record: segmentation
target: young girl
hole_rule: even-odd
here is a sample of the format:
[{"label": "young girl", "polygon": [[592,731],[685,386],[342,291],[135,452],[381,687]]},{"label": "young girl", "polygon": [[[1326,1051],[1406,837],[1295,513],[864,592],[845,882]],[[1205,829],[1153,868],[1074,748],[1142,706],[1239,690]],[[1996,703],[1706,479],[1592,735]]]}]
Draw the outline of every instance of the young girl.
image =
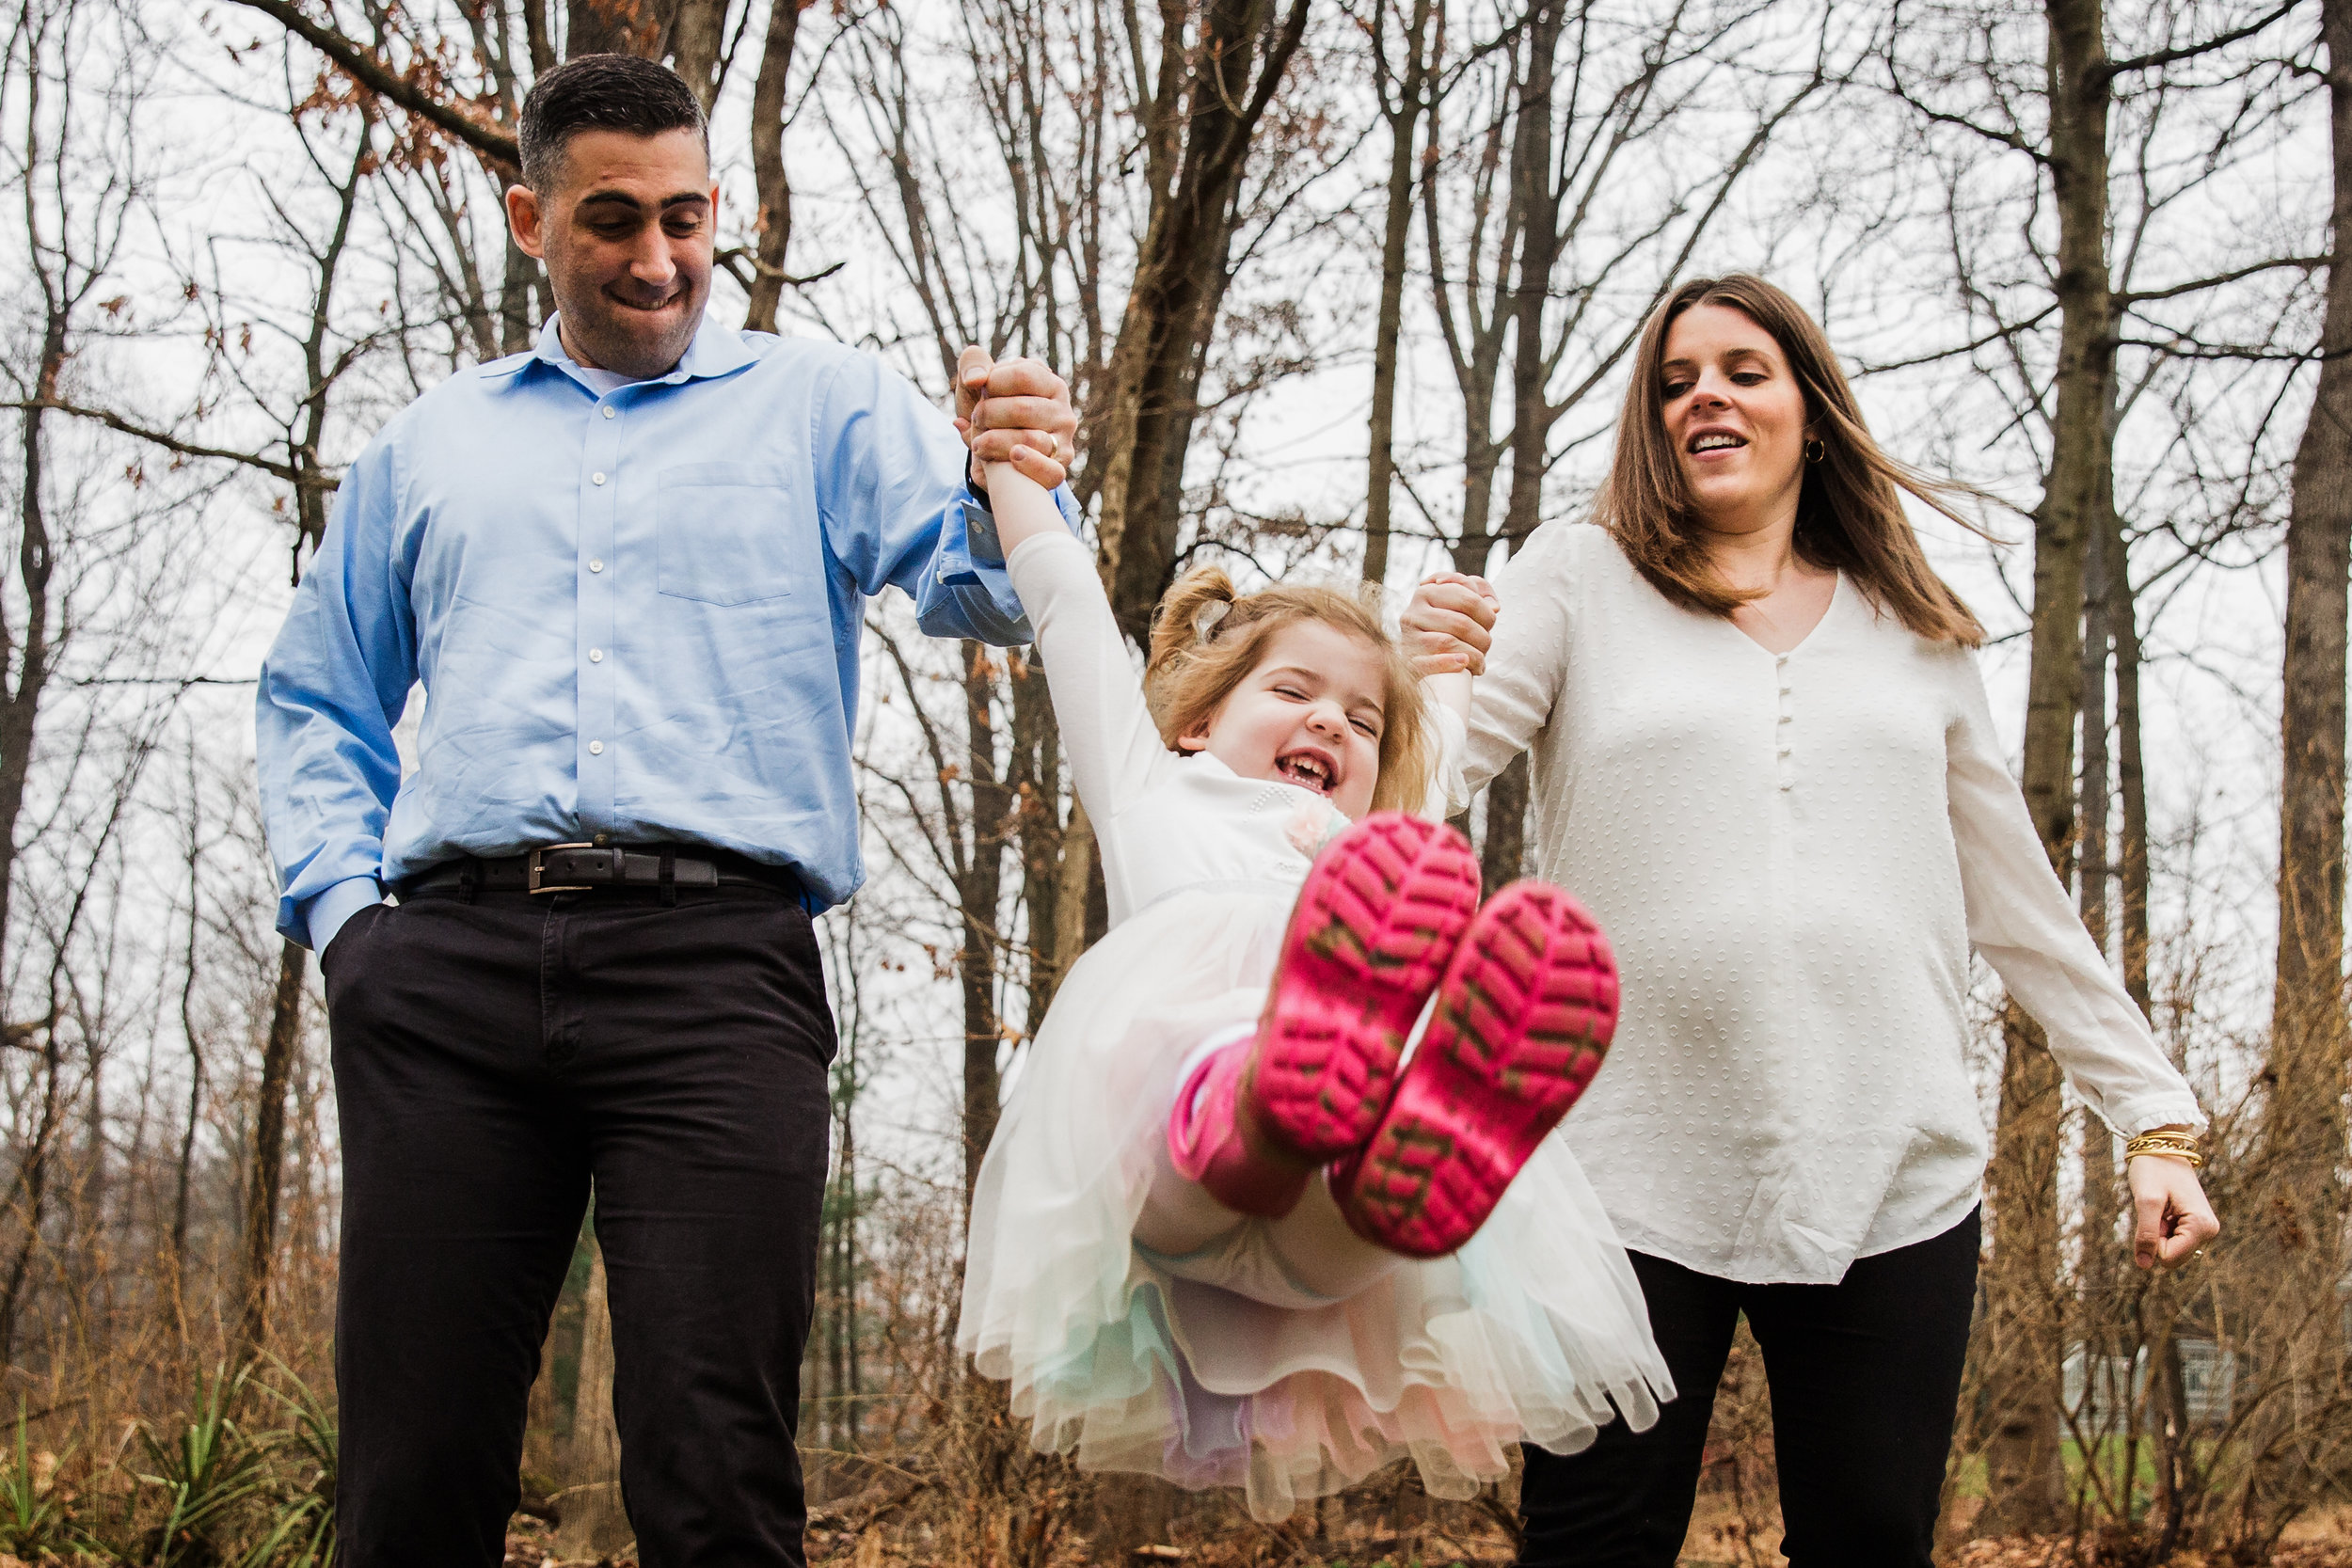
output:
[{"label": "young girl", "polygon": [[[1155,1473],[1188,1487],[1245,1485],[1253,1514],[1271,1519],[1409,1453],[1433,1496],[1462,1497],[1507,1472],[1505,1445],[1521,1439],[1564,1451],[1584,1447],[1613,1411],[1645,1428],[1672,1390],[1627,1259],[1575,1161],[1548,1132],[1597,1067],[1614,1020],[1616,980],[1606,943],[1571,899],[1546,884],[1518,883],[1480,909],[1477,861],[1451,827],[1400,812],[1430,804],[1431,738],[1411,667],[1359,600],[1327,589],[1284,586],[1242,598],[1214,568],[1187,574],[1164,602],[1141,690],[1090,559],[1031,477],[995,464],[989,488],[1011,578],[1033,624],[1078,795],[1099,844],[1112,928],[1067,974],[1036,1037],[982,1165],[975,1196],[959,1345],[1032,1422],[1032,1443],[1096,1467]],[[1423,1038],[1404,1047],[1435,995]]]}]

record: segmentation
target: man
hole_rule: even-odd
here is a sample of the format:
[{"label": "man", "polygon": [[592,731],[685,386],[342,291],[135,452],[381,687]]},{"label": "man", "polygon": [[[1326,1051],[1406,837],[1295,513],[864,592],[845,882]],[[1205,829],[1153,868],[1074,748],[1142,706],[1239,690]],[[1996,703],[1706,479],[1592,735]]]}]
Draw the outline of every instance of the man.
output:
[{"label": "man", "polygon": [[[505,198],[517,244],[546,262],[558,310],[532,352],[461,373],[391,420],[358,461],[261,680],[258,752],[286,935],[318,948],[326,983],[345,1170],[338,1334],[342,1561],[350,1568],[495,1565],[516,1493],[526,1394],[593,1183],[613,1323],[624,1493],[646,1564],[802,1564],[804,1509],[793,1441],[829,1127],[826,1069],[835,1044],[809,917],[851,894],[861,877],[850,759],[863,600],[894,583],[914,595],[926,631],[1016,644],[1029,635],[1009,584],[966,527],[983,514],[978,463],[1025,445],[1066,463],[1075,422],[1063,384],[1041,367],[970,355],[958,397],[974,449],[902,379],[841,346],[742,335],[705,321],[716,204],[701,110],[682,81],[655,64],[612,55],[574,60],[539,80],[520,121],[523,181]],[[419,680],[428,689],[414,775],[403,783],[391,729]]]}]

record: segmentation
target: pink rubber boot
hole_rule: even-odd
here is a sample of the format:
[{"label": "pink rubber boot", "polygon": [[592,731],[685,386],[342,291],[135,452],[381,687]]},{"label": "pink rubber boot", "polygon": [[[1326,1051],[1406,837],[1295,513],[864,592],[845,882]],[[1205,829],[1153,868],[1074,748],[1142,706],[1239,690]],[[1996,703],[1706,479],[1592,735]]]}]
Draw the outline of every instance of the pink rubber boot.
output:
[{"label": "pink rubber boot", "polygon": [[1290,920],[1257,1036],[1218,1052],[1190,1076],[1170,1117],[1168,1146],[1178,1169],[1237,1212],[1278,1217],[1294,1206],[1316,1166],[1358,1148],[1371,1132],[1390,1097],[1405,1040],[1478,908],[1479,868],[1466,838],[1449,826],[1397,813],[1378,813],[1353,824],[1327,847],[1308,875]]},{"label": "pink rubber boot", "polygon": [[1333,1194],[1352,1227],[1371,1241],[1411,1257],[1438,1257],[1455,1250],[1483,1226],[1511,1181],[1589,1084],[1613,1036],[1619,998],[1615,964],[1606,939],[1587,913],[1564,890],[1530,879],[1502,889],[1472,921],[1439,985],[1433,1019],[1391,1101],[1360,1151],[1332,1170]]},{"label": "pink rubber boot", "polygon": [[1245,1132],[1239,1094],[1256,1041],[1244,1038],[1218,1049],[1195,1068],[1181,1086],[1168,1126],[1168,1151],[1179,1172],[1203,1188],[1223,1206],[1241,1213],[1279,1219],[1296,1205],[1316,1167],[1312,1161],[1290,1156]]}]

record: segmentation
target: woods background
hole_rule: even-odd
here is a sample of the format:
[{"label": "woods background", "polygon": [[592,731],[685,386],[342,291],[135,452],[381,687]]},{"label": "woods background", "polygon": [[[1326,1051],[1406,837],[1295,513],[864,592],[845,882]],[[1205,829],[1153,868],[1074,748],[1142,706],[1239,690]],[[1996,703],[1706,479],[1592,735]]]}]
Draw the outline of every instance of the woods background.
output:
[{"label": "woods background", "polygon": [[[1129,634],[1184,563],[1409,583],[1439,565],[1491,571],[1541,522],[1578,515],[1606,461],[1626,357],[1646,310],[1690,273],[1760,269],[1817,309],[1894,452],[1986,487],[1995,545],[1924,524],[1934,557],[1995,631],[1985,659],[2036,823],[2088,922],[2217,1117],[2208,1183],[2226,1231],[2206,1260],[2159,1280],[2129,1267],[2116,1142],[2066,1095],[2037,1031],[1979,977],[1976,1067],[1995,1141],[1984,1280],[1944,1518],[1950,1560],[2271,1561],[2352,1500],[2345,1238],[2344,793],[2347,575],[2352,569],[2352,272],[2328,265],[2352,208],[2352,0],[15,0],[4,24],[6,525],[0,628],[0,1552],[182,1564],[318,1562],[332,1543],[335,1132],[310,956],[278,942],[251,776],[251,678],[351,458],[389,414],[448,374],[527,346],[551,301],[501,220],[518,102],[565,55],[618,48],[670,61],[711,107],[723,208],[718,317],[870,347],[939,396],[962,344],[1041,356],[1069,376],[1083,420],[1073,485]],[[1069,793],[1044,688],[1020,654],[923,640],[898,601],[871,608],[858,754],[871,882],[820,925],[841,1026],[833,1185],[803,1418],[820,1554],[857,1563],[1507,1561],[1510,1497],[1433,1505],[1399,1474],[1281,1524],[1039,1456],[951,1348],[965,1190],[1055,982],[1104,923],[1087,822]],[[601,1272],[588,1232],[535,1390],[518,1558],[621,1553]],[[1776,1562],[1769,1423],[1751,1347],[1729,1370],[1692,1561]],[[1472,823],[1491,884],[1521,865],[1524,764],[1495,781]]]}]

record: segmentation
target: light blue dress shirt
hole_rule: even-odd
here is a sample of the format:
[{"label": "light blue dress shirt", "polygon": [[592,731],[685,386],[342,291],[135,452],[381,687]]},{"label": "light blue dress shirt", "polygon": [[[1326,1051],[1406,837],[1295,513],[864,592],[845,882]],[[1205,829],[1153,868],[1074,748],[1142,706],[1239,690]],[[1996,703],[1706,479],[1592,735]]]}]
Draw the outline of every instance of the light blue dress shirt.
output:
[{"label": "light blue dress shirt", "polygon": [[[864,601],[894,583],[914,596],[925,632],[1016,645],[1031,635],[1000,563],[977,561],[965,512],[986,518],[966,481],[967,452],[948,418],[872,356],[842,346],[733,331],[706,321],[670,375],[603,391],[564,351],[551,317],[534,350],[464,372],[412,404],[380,432],[345,476],[326,534],[263,667],[258,697],[258,756],[268,834],[282,890],[277,928],[322,951],[350,913],[382,899],[382,887],[459,855],[501,856],[560,841],[696,842],[793,868],[816,909],[846,899],[863,880],[850,757]],[[404,783],[392,731],[416,682],[426,689],[415,772]]]}]

